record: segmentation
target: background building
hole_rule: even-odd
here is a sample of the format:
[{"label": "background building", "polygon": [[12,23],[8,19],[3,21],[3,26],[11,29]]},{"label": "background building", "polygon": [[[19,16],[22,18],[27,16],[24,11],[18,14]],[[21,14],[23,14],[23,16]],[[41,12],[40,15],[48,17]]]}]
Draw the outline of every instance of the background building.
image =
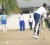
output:
[{"label": "background building", "polygon": [[[50,0],[17,0],[18,5],[22,12],[25,13],[33,13],[35,9],[36,10],[38,7],[42,6],[43,3],[47,3],[47,4],[50,9]],[[0,2],[0,12],[2,12],[2,6]]]},{"label": "background building", "polygon": [[42,6],[43,3],[47,3],[48,6],[50,6],[50,0],[17,0],[18,4],[18,5],[24,13],[29,13],[34,12],[34,9],[35,11],[38,7]]}]

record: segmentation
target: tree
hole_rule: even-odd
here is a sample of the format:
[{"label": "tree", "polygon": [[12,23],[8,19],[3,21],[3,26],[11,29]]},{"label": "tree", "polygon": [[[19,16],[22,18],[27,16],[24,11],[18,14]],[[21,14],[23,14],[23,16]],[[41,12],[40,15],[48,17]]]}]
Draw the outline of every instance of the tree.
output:
[{"label": "tree", "polygon": [[0,1],[2,4],[2,12],[5,12],[6,14],[15,13],[20,13],[20,8],[18,6],[17,0],[0,0]]}]

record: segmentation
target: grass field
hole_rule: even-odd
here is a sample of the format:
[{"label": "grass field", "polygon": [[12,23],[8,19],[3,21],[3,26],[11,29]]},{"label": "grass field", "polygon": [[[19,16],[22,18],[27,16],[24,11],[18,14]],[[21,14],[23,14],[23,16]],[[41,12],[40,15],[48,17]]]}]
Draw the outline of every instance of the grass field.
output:
[{"label": "grass field", "polygon": [[2,33],[4,32],[0,31],[0,45],[50,45],[50,32],[47,28],[42,30],[41,28],[40,35],[39,34],[40,38],[38,39],[32,38],[33,34],[33,30],[29,30],[23,31],[22,32],[17,30],[8,30],[8,33]]}]

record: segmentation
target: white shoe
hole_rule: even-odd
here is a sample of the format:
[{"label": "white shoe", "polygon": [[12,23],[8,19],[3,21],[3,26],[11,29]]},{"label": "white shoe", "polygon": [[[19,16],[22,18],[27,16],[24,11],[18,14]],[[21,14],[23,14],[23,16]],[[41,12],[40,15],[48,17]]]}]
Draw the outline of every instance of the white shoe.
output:
[{"label": "white shoe", "polygon": [[35,36],[36,40],[37,39],[41,38],[39,36]]},{"label": "white shoe", "polygon": [[35,35],[33,35],[33,38],[35,38]]}]

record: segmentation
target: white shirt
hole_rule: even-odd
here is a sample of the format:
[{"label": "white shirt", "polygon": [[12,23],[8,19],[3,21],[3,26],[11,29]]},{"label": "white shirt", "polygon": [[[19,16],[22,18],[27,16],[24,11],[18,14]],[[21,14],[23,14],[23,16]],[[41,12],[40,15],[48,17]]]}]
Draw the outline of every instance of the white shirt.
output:
[{"label": "white shirt", "polygon": [[24,15],[20,15],[19,19],[20,17],[20,20],[24,20]]},{"label": "white shirt", "polygon": [[47,16],[47,12],[45,8],[43,7],[41,7],[35,12],[41,15],[43,15]]},{"label": "white shirt", "polygon": [[33,19],[31,18],[29,18],[29,22],[33,22]]}]

